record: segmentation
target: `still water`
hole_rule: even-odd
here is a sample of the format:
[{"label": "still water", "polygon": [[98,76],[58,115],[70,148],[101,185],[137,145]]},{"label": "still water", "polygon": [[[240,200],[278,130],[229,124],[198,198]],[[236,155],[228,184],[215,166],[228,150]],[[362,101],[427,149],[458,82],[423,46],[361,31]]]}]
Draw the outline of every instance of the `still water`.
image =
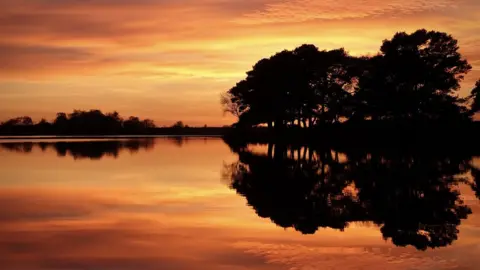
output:
[{"label": "still water", "polygon": [[0,141],[0,270],[102,270],[271,269],[480,269],[480,204],[475,192],[480,189],[472,176],[472,168],[478,165],[478,158],[466,155],[421,154],[387,155],[342,151],[316,151],[304,148],[288,149],[258,145],[240,149],[230,147],[219,138],[197,138],[115,139],[110,138],[102,140],[68,139],[64,140],[38,139],[27,141]]}]

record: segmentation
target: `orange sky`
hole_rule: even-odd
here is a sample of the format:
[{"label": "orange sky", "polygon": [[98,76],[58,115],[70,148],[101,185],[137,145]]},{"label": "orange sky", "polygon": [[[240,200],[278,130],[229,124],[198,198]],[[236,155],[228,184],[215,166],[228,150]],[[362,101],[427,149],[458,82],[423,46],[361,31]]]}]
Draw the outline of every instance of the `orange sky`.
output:
[{"label": "orange sky", "polygon": [[323,49],[344,47],[351,53],[357,55],[377,52],[383,39],[391,38],[396,31],[412,31],[423,28],[448,32],[459,40],[462,52],[473,66],[472,72],[468,75],[461,91],[464,96],[480,75],[480,54],[478,50],[480,43],[480,2],[476,0],[284,0],[97,0],[88,1],[67,0],[1,0],[0,17],[0,120],[20,115],[30,115],[37,119],[43,117],[52,118],[57,111],[98,108],[105,111],[118,110],[123,116],[134,115],[153,118],[158,125],[169,125],[180,119],[190,125],[217,125],[230,124],[233,118],[223,115],[219,104],[220,94],[233,86],[256,61],[283,49],[291,49],[304,43],[313,43]]}]

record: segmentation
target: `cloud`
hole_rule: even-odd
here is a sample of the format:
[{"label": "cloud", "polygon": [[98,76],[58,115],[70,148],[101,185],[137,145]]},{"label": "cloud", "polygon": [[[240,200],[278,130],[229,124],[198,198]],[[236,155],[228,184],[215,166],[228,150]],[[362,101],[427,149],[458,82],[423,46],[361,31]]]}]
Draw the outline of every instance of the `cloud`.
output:
[{"label": "cloud", "polygon": [[[234,248],[231,244],[249,229],[244,227],[239,231],[231,224],[222,222],[216,215],[222,215],[218,206],[219,200],[198,199],[156,200],[158,193],[139,195],[135,192],[127,194],[117,193],[108,195],[105,189],[100,194],[89,191],[48,189],[4,189],[0,192],[0,202],[3,206],[0,210],[0,264],[6,269],[54,270],[71,269],[118,269],[127,270],[140,268],[146,270],[165,269],[177,270],[202,268],[216,270],[242,270],[253,269],[269,270],[278,269],[266,265],[263,259]],[[132,194],[142,198],[149,197],[152,201],[145,202],[131,201]]]},{"label": "cloud", "polygon": [[[56,158],[53,152],[40,155],[36,147],[31,155],[11,155],[2,159],[3,165],[0,198],[0,264],[4,269],[61,270],[67,269],[144,270],[168,269],[175,270],[198,269],[225,270],[299,270],[322,269],[415,269],[423,270],[444,269],[472,269],[480,263],[477,258],[479,234],[478,222],[473,216],[462,225],[460,239],[452,247],[425,252],[419,252],[412,248],[396,248],[389,242],[383,241],[376,225],[370,228],[360,224],[351,225],[345,232],[323,229],[315,235],[304,236],[293,230],[285,230],[258,216],[245,205],[245,201],[218,181],[218,167],[226,157],[233,158],[221,140],[190,139],[185,148],[178,148],[169,140],[158,140],[154,151],[145,154],[143,159],[125,157],[113,162],[94,163],[90,162],[73,163],[68,159]],[[467,203],[477,203],[469,186],[463,186],[470,192],[465,199]],[[21,170],[11,164],[24,164],[28,159],[30,170]],[[175,146],[176,151],[168,151]],[[180,170],[187,167],[191,170]]]},{"label": "cloud", "polygon": [[427,11],[457,7],[458,1],[450,0],[438,0],[434,1],[428,0],[365,0],[361,1],[343,0],[326,0],[322,1],[310,0],[288,0],[267,4],[265,8],[246,15],[240,22],[256,24],[263,23],[275,23],[298,22],[322,19],[333,19],[360,18],[387,14],[392,15],[410,14]]},{"label": "cloud", "polygon": [[[372,0],[356,1],[268,0],[243,1],[205,0],[200,1],[188,0],[175,1],[133,0],[112,1],[36,0],[24,1],[6,0],[0,15],[0,37],[2,41],[0,56],[8,62],[0,71],[0,76],[30,77],[26,73],[45,74],[49,73],[57,77],[67,73],[92,74],[101,71],[112,73],[131,73],[160,74],[165,79],[172,76],[187,77],[226,77],[237,79],[260,58],[286,48],[292,48],[303,43],[319,42],[319,46],[335,47],[343,46],[356,52],[361,52],[378,50],[381,39],[372,42],[372,34],[393,28],[381,20],[362,21],[366,17],[394,11],[397,16],[456,6],[458,2],[450,0],[426,1],[400,0],[386,1]],[[406,18],[409,22],[404,26],[420,25],[414,22],[423,18]],[[263,25],[264,22],[283,22],[279,25]],[[329,23],[330,18],[343,19]],[[353,28],[359,35],[352,35]],[[309,29],[318,29],[316,34]],[[394,30],[389,30],[389,35],[393,35]],[[363,29],[358,29],[357,25],[361,25]],[[437,19],[426,17],[433,21]]]},{"label": "cloud", "polygon": [[29,77],[32,75],[36,77],[55,74],[55,73],[64,74],[70,71],[77,74],[82,73],[94,73],[100,69],[111,68],[120,64],[120,60],[97,55],[87,49],[63,47],[17,45],[0,44],[0,57],[2,60],[0,67],[0,74],[11,78],[20,75],[23,77]]},{"label": "cloud", "polygon": [[269,263],[287,267],[288,269],[295,270],[326,269],[326,270],[343,269],[347,270],[360,269],[390,269],[394,270],[409,269],[427,270],[442,269],[472,269],[471,267],[476,264],[476,259],[470,256],[475,253],[476,247],[472,251],[472,246],[464,246],[456,250],[465,252],[460,260],[454,256],[449,256],[448,251],[441,250],[423,253],[410,249],[390,247],[379,245],[345,246],[309,246],[298,243],[291,243],[275,244],[256,242],[242,242],[235,244],[238,248],[247,250],[247,253],[265,257]]}]

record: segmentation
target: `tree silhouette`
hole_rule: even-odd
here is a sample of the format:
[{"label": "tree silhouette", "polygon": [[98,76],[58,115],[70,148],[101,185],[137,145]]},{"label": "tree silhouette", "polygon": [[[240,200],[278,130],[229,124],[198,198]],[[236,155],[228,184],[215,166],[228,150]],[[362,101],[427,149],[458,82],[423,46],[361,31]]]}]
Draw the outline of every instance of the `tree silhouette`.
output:
[{"label": "tree silhouette", "polygon": [[471,176],[472,174],[473,181],[471,184],[472,189],[475,191],[477,197],[480,198],[480,168],[478,168],[472,167]]},{"label": "tree silhouette", "polygon": [[[318,121],[322,124],[339,122],[340,118],[348,116],[348,102],[351,97],[352,83],[355,74],[349,70],[349,66],[353,63],[352,59],[344,49],[340,49],[328,51],[319,51],[314,45],[304,45],[294,50],[294,52],[304,63],[306,72],[308,73],[308,86],[306,93],[296,93],[302,95],[301,103],[304,107],[300,114],[304,120],[306,116],[311,127]],[[304,122],[304,127],[308,125]]]},{"label": "tree silhouette", "polygon": [[[470,121],[471,111],[465,105],[465,100],[458,97],[457,93],[465,74],[470,71],[471,67],[458,51],[457,40],[446,33],[421,29],[411,34],[403,32],[395,34],[391,40],[385,40],[378,55],[367,57],[352,57],[343,49],[327,51],[319,49],[313,45],[303,45],[291,51],[285,50],[270,57],[258,61],[247,74],[246,78],[239,82],[222,96],[221,102],[225,111],[239,118],[235,126],[246,127],[266,125],[271,129],[282,130],[286,127],[309,127],[343,122],[347,120],[383,120],[432,122],[440,120],[454,123],[460,120]],[[478,110],[478,90],[472,92],[473,108]]]},{"label": "tree silhouette", "polygon": [[172,125],[172,128],[179,129],[185,128],[185,124],[181,121],[178,121]]},{"label": "tree silhouette", "polygon": [[424,119],[428,120],[449,119],[459,119],[466,113],[466,108],[460,105],[461,101],[456,95],[460,82],[471,67],[462,57],[458,51],[457,41],[449,35],[441,32],[419,30],[411,34],[399,32],[390,40],[384,40],[380,54],[372,58],[364,73],[360,78],[356,97],[363,106],[359,109],[364,110],[364,116],[374,119],[391,119],[395,120],[410,119]]},{"label": "tree silhouette", "polygon": [[24,117],[19,117],[7,120],[7,121],[1,124],[4,126],[10,126],[8,127],[17,126],[29,126],[33,125],[33,123],[32,118],[31,118],[27,116],[22,116]]},{"label": "tree silhouette", "polygon": [[222,103],[226,112],[230,112],[239,118],[238,124],[250,126],[265,124],[278,130],[284,129],[287,125],[312,126],[317,119],[321,118],[325,122],[336,122],[343,113],[342,102],[349,96],[344,87],[353,80],[343,65],[349,57],[343,49],[328,51],[319,51],[314,45],[304,45],[292,51],[285,50],[270,57],[257,62],[251,71],[247,72],[247,78],[239,82],[222,97]]},{"label": "tree silhouette", "polygon": [[56,117],[51,124],[43,118],[39,123],[34,123],[30,117],[20,117],[8,120],[0,125],[0,133],[9,134],[23,134],[27,135],[44,134],[75,135],[99,135],[122,134],[142,134],[147,133],[155,127],[153,120],[140,118],[131,116],[125,121],[118,112],[113,112],[105,114],[99,110],[91,110],[87,111],[79,110],[75,110],[69,114],[62,112],[57,113]]},{"label": "tree silhouette", "polygon": [[471,107],[471,112],[474,113],[480,112],[480,80],[478,80],[475,86],[473,90],[472,88],[471,95],[469,96],[469,100],[470,98],[472,102]]}]

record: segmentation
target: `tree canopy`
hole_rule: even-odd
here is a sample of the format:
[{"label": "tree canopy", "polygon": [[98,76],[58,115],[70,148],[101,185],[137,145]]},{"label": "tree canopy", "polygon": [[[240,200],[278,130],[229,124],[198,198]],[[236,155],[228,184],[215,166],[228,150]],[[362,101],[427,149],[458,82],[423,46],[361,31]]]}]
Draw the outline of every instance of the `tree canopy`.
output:
[{"label": "tree canopy", "polygon": [[384,41],[378,54],[373,56],[353,57],[343,49],[329,50],[320,50],[313,45],[303,45],[293,50],[285,50],[270,57],[258,61],[244,78],[222,96],[223,109],[239,118],[236,125],[243,126],[266,125],[280,129],[290,126],[311,127],[353,120],[357,121],[378,120],[408,121],[469,120],[473,113],[478,110],[478,85],[470,97],[461,99],[458,95],[460,83],[472,68],[459,52],[458,41],[446,33],[426,30],[422,29],[410,34],[403,32],[395,34],[392,39]]},{"label": "tree canopy", "polygon": [[471,94],[468,99],[472,101],[471,107],[472,113],[476,113],[480,112],[480,80],[478,80],[474,88],[471,92]]}]

